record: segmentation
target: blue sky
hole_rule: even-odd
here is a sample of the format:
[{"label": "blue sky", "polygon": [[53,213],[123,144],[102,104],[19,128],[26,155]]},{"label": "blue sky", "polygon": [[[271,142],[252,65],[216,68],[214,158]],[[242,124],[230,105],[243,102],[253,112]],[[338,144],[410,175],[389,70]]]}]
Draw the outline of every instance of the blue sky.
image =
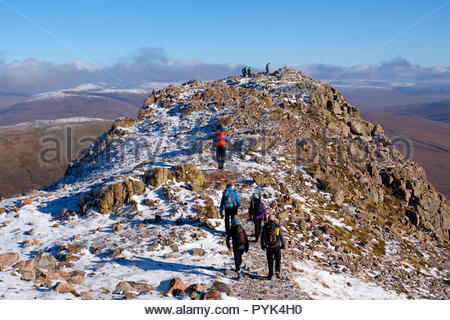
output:
[{"label": "blue sky", "polygon": [[[442,0],[411,1],[228,1],[25,1],[0,0],[0,59],[8,61],[30,58],[61,63],[73,60],[83,60],[103,64],[111,64],[141,47],[153,47],[162,48],[169,59],[180,60],[199,60],[209,63],[240,63],[263,67],[266,61],[271,61],[273,65],[304,64],[316,63],[349,66],[359,63],[373,64],[395,58],[402,57],[413,63],[423,66],[450,65],[450,3],[425,19],[390,43],[365,59],[368,54],[446,2]],[[38,24],[66,44],[60,42],[32,23]]]}]

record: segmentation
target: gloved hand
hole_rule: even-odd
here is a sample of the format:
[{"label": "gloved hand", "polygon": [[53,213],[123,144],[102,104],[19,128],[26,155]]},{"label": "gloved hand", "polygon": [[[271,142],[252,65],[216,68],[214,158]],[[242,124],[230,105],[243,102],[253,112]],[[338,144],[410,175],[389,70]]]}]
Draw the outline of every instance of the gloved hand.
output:
[{"label": "gloved hand", "polygon": [[245,250],[245,253],[248,253],[249,249],[247,247]]},{"label": "gloved hand", "polygon": [[220,217],[223,218],[224,218],[224,216],[223,212],[220,212]]},{"label": "gloved hand", "polygon": [[261,246],[261,250],[265,250],[265,246]]},{"label": "gloved hand", "polygon": [[283,243],[280,248],[281,249],[285,250],[283,249],[285,249],[285,245]]}]

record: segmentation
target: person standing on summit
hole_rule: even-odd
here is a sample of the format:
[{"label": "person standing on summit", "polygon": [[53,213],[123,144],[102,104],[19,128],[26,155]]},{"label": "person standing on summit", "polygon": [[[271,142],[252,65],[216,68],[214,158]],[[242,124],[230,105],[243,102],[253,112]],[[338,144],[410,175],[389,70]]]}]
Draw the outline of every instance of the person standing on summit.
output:
[{"label": "person standing on summit", "polygon": [[252,72],[251,67],[248,67],[247,72],[247,76],[250,77],[252,76]]},{"label": "person standing on summit", "polygon": [[226,149],[227,141],[228,140],[227,136],[223,127],[221,127],[217,136],[216,147],[216,156],[218,164],[218,169],[223,170],[224,166]]},{"label": "person standing on summit", "polygon": [[[240,199],[232,188],[232,184],[228,183],[223,193],[220,205],[220,213],[222,218],[225,218],[225,231],[228,236],[230,232],[230,221],[233,217],[237,215],[240,204]],[[225,216],[223,212],[225,208]]]},{"label": "person standing on summit", "polygon": [[264,73],[268,74],[269,72],[269,67],[270,63],[269,61],[266,65],[266,72]]}]

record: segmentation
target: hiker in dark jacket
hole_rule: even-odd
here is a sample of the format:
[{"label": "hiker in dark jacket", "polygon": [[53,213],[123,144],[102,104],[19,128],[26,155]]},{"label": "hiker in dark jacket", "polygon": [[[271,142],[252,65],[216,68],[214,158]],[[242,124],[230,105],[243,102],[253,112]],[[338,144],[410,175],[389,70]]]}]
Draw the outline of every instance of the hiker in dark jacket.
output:
[{"label": "hiker in dark jacket", "polygon": [[244,66],[241,71],[242,71],[242,76],[245,77],[247,76],[247,68]]},{"label": "hiker in dark jacket", "polygon": [[262,223],[263,219],[267,219],[267,211],[265,206],[261,199],[261,194],[258,194],[254,193],[250,200],[249,211],[249,221],[253,221],[255,229],[255,242],[258,242],[262,229]]},{"label": "hiker in dark jacket", "polygon": [[275,274],[277,278],[280,278],[281,260],[281,249],[285,249],[285,244],[284,239],[281,228],[277,222],[275,222],[275,217],[272,213],[269,216],[269,221],[264,225],[262,233],[261,242],[261,248],[266,250],[269,270],[268,279],[272,279],[273,275],[273,265],[275,261]]},{"label": "hiker in dark jacket", "polygon": [[218,164],[218,169],[223,170],[224,166],[225,157],[226,151],[226,147],[228,139],[224,128],[220,128],[217,138],[216,144],[217,146],[216,152],[216,156]]},{"label": "hiker in dark jacket", "polygon": [[236,215],[232,221],[232,227],[229,234],[227,236],[226,243],[229,250],[230,248],[230,239],[232,239],[234,259],[235,259],[235,270],[239,279],[240,277],[240,268],[242,261],[242,256],[245,252],[247,253],[249,249],[249,244],[247,236],[243,227],[241,226],[239,218]]},{"label": "hiker in dark jacket", "polygon": [[[226,188],[223,193],[220,205],[220,213],[222,218],[225,217],[225,229],[227,236],[230,231],[230,222],[231,218],[237,215],[238,209],[241,203],[239,198],[232,188],[231,184],[227,184]],[[225,215],[222,213],[225,209]]]},{"label": "hiker in dark jacket", "polygon": [[268,74],[269,72],[269,68],[270,62],[266,64],[266,72],[264,73]]}]

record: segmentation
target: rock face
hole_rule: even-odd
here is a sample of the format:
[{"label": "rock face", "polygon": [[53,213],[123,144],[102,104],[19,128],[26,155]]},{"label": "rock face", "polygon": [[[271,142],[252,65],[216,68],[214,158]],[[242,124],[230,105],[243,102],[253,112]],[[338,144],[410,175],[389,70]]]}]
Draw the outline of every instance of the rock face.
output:
[{"label": "rock face", "polygon": [[412,223],[417,226],[420,226],[426,230],[432,231],[438,238],[443,239],[450,240],[450,225],[449,204],[446,198],[435,191],[431,184],[426,179],[424,170],[416,164],[411,164],[409,166],[390,168],[385,168],[381,173],[383,184],[394,191],[394,195],[407,203],[406,214]]}]

